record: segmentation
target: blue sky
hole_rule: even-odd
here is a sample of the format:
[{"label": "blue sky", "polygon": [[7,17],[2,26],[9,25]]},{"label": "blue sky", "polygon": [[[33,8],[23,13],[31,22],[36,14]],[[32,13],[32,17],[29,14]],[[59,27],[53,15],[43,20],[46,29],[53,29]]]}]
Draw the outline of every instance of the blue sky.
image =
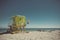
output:
[{"label": "blue sky", "polygon": [[28,18],[30,20],[30,24],[29,24],[25,27],[32,28],[60,28],[60,1],[58,0],[2,0],[4,1],[1,0],[0,3],[1,7],[0,5],[0,27],[4,27],[2,28],[8,27],[8,23],[10,23],[10,17],[16,15],[25,15],[28,21]]}]

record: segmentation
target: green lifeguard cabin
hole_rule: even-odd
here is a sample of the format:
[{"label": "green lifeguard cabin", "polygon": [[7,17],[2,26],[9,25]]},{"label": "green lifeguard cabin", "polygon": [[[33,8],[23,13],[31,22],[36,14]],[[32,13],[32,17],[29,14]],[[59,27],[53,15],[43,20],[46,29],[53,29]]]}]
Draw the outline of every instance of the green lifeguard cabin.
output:
[{"label": "green lifeguard cabin", "polygon": [[24,31],[26,26],[26,17],[25,16],[17,15],[16,16],[12,16],[11,19],[12,21],[12,25],[10,27],[10,31],[11,33],[15,33],[20,31]]}]

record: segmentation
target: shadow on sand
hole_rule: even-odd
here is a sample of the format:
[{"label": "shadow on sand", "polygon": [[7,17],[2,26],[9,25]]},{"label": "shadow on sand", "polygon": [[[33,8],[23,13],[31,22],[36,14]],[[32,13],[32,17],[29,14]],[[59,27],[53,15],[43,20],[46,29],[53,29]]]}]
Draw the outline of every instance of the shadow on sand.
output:
[{"label": "shadow on sand", "polygon": [[0,35],[6,34],[10,34],[10,32],[4,32],[0,33]]},{"label": "shadow on sand", "polygon": [[[3,32],[1,33],[0,34],[0,35],[7,34],[13,34],[15,33],[7,32]],[[20,32],[23,33],[30,33],[28,32]]]}]

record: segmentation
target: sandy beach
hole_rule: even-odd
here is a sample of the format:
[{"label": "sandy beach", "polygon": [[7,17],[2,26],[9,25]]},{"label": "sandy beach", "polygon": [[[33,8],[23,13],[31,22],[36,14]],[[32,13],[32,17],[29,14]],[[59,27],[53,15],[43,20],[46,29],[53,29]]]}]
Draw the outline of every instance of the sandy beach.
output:
[{"label": "sandy beach", "polygon": [[50,31],[52,32],[47,31],[43,32],[44,31],[39,32],[41,31],[31,31],[28,33],[23,32],[25,33],[21,32],[23,33],[10,34],[4,34],[0,35],[0,40],[60,40],[60,30],[56,30],[54,31]]}]

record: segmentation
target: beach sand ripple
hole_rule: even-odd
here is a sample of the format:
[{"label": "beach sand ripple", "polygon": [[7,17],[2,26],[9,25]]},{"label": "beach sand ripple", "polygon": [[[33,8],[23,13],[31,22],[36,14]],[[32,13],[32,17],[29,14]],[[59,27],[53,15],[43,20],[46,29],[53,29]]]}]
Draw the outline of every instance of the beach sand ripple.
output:
[{"label": "beach sand ripple", "polygon": [[6,34],[0,35],[0,40],[60,40],[60,30],[56,30],[51,32],[46,32],[40,31],[42,32],[37,31],[33,31],[28,33],[23,33],[11,34]]}]

